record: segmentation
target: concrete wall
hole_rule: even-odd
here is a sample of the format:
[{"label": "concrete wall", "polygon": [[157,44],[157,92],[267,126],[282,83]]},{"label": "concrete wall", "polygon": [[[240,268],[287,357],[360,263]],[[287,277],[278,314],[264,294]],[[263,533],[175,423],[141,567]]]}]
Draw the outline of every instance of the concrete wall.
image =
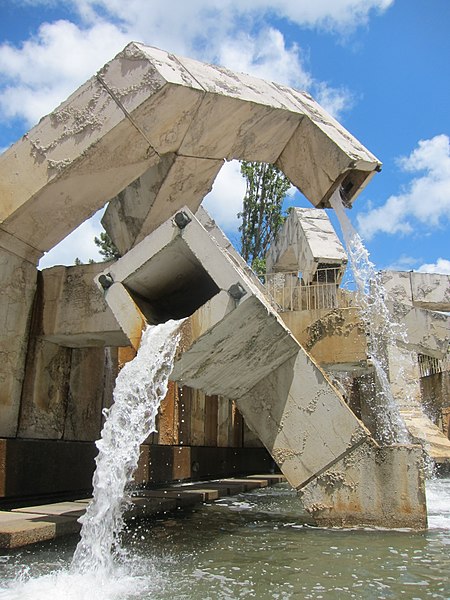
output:
[{"label": "concrete wall", "polygon": [[288,311],[280,313],[282,319],[299,342],[316,361],[323,367],[327,369],[350,370],[359,370],[367,368],[367,341],[363,326],[360,320],[358,309],[354,308],[343,308],[345,309],[302,311]]},{"label": "concrete wall", "polygon": [[20,403],[28,342],[29,330],[36,287],[37,272],[35,266],[28,261],[0,247],[0,361],[0,436],[7,437],[14,437],[17,433],[20,409]]},{"label": "concrete wall", "polygon": [[450,371],[444,371],[420,378],[420,383],[422,396],[422,400],[426,414],[429,415],[430,419],[442,430],[448,439],[450,439]]}]

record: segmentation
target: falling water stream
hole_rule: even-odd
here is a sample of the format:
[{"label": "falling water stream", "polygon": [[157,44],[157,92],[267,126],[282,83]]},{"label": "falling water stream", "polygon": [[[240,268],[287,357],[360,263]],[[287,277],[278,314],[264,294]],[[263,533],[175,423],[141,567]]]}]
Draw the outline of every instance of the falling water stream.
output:
[{"label": "falling water stream", "polygon": [[149,326],[143,333],[139,350],[135,358],[122,368],[116,380],[112,408],[104,411],[106,417],[100,440],[96,443],[98,452],[93,480],[93,498],[81,520],[82,526],[79,543],[76,548],[69,568],[50,575],[36,578],[20,577],[16,587],[7,591],[0,591],[0,598],[32,599],[47,598],[50,590],[51,598],[80,600],[84,599],[109,600],[126,598],[137,589],[141,591],[147,588],[147,577],[133,577],[133,560],[121,544],[121,535],[124,528],[123,514],[126,507],[125,490],[138,464],[140,446],[155,429],[155,423],[160,403],[167,393],[169,376],[173,367],[174,358],[180,337],[179,330],[182,321],[170,321],[157,326]]},{"label": "falling water stream", "polygon": [[380,443],[384,444],[407,443],[411,440],[393,396],[387,375],[388,369],[386,353],[386,346],[395,346],[398,340],[407,340],[406,330],[402,324],[394,320],[385,303],[385,291],[378,272],[369,258],[369,254],[360,237],[353,227],[345,211],[339,188],[330,199],[330,205],[334,210],[339,220],[357,289],[357,303],[368,338],[368,353],[375,370],[377,378],[376,401],[377,435]]}]

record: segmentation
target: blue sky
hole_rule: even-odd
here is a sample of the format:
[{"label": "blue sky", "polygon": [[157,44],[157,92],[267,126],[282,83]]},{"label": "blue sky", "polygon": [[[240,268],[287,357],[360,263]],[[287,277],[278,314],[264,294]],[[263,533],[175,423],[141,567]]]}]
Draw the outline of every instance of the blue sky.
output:
[{"label": "blue sky", "polygon": [[[377,268],[420,269],[450,273],[450,35],[450,0],[259,0],[64,0],[0,0],[0,150],[5,149],[65,98],[132,39],[307,90],[332,113],[383,162],[383,169],[357,199],[349,215],[365,242]],[[206,205],[229,235],[236,241],[237,217],[245,186],[236,163],[229,163],[220,173]],[[97,216],[45,257],[42,264],[71,263],[76,255],[85,260],[97,256],[93,238],[99,232]],[[289,204],[308,205],[297,193],[288,199]]]}]

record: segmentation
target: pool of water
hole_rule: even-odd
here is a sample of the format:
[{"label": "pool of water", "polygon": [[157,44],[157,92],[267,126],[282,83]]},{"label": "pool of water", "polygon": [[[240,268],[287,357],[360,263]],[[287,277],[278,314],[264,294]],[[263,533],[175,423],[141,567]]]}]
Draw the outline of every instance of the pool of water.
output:
[{"label": "pool of water", "polygon": [[269,599],[300,598],[416,599],[435,598],[449,600],[450,593],[450,478],[428,481],[429,529],[425,532],[370,530],[321,529],[304,525],[294,492],[285,484],[229,498],[194,510],[134,524],[124,535],[124,552],[113,575],[81,575],[71,572],[70,563],[78,536],[17,551],[0,552],[0,600],[53,600],[200,599],[205,600],[247,598]]}]

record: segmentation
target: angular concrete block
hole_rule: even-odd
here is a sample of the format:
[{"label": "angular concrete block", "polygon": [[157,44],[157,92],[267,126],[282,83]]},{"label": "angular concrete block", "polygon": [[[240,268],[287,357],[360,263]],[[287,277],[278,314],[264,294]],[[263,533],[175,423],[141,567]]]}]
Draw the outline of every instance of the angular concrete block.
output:
[{"label": "angular concrete block", "polygon": [[178,57],[159,49],[132,42],[112,60],[99,71],[98,78],[129,116],[134,124],[159,155],[177,151],[206,92],[193,75],[184,68]]},{"label": "angular concrete block", "polygon": [[329,218],[324,210],[299,208],[294,207],[290,210],[289,214],[277,236],[275,241],[271,243],[269,250],[266,256],[266,265],[267,273],[280,271],[301,272],[303,281],[307,284],[311,283],[315,278],[317,269],[336,267],[335,283],[339,284],[344,273],[347,262],[347,255],[333,227]]},{"label": "angular concrete block", "polygon": [[349,451],[352,447],[368,437],[369,433],[340,397],[311,359],[302,351],[265,377],[251,390],[237,399],[237,405],[247,424],[256,432],[279,466],[281,470],[293,487],[299,487]]},{"label": "angular concrete block", "polygon": [[425,483],[421,466],[423,461],[423,452],[420,446],[393,446],[380,448],[366,442],[354,450],[299,491],[300,498],[305,508],[313,517],[316,523],[322,526],[337,526],[341,527],[366,526],[389,528],[404,527],[415,529],[426,529],[427,519],[425,496]]}]

